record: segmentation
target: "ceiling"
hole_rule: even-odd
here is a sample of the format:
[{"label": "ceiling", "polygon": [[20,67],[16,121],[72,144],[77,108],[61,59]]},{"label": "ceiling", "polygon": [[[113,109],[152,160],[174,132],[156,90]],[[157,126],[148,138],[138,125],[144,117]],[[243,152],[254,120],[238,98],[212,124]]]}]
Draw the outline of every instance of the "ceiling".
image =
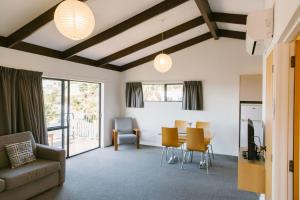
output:
[{"label": "ceiling", "polygon": [[[75,53],[78,56],[94,61],[100,60],[106,57],[163,32],[200,16],[200,12],[194,0],[189,0],[173,8],[159,14],[107,39],[104,40],[97,44],[89,46]],[[90,38],[109,29],[130,18],[164,1],[161,0],[89,0],[86,2],[92,10],[95,16],[96,26]],[[0,35],[3,40],[8,39],[11,34],[60,2],[62,0],[49,0],[45,1],[27,0],[1,0],[0,13]],[[210,31],[206,23],[191,28],[165,40],[151,45],[109,62],[112,65],[116,65],[120,68],[127,64],[144,57],[188,40]],[[60,34],[56,28],[54,22],[50,20],[49,22],[42,26],[27,37],[21,39],[24,42],[29,43],[39,47],[45,47],[55,51],[58,54],[85,41],[73,41]],[[263,9],[264,5],[264,0],[208,0],[211,12],[227,13],[245,15],[256,10]],[[234,31],[245,32],[246,28],[245,24],[239,24],[216,22],[217,28]]]}]

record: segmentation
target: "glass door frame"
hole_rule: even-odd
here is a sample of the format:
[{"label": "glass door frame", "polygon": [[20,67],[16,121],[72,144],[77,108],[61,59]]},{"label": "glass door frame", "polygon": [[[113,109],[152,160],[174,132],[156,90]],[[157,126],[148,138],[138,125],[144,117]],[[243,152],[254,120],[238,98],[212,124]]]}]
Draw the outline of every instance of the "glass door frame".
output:
[{"label": "glass door frame", "polygon": [[[51,127],[47,127],[47,132],[55,131],[57,130],[61,130],[62,132],[62,149],[65,149],[65,128],[67,131],[67,135],[66,140],[67,138],[66,154],[66,158],[70,158],[90,151],[101,148],[101,136],[102,134],[101,129],[102,131],[101,123],[102,119],[100,118],[102,117],[101,110],[102,99],[101,92],[102,87],[101,89],[102,84],[93,82],[85,81],[70,80],[64,79],[55,78],[43,77],[42,80],[47,80],[60,81],[61,83],[61,125],[59,126]],[[98,146],[95,148],[90,149],[70,156],[70,142],[69,144],[70,128],[70,81],[98,84],[99,90],[99,96],[98,100],[99,106],[98,114],[99,132],[99,137]],[[67,103],[66,105],[67,111],[65,111],[65,105],[66,101],[65,96],[65,84],[67,81],[67,92],[68,90],[67,97]],[[65,113],[66,115],[66,120],[67,124],[65,126]]]}]

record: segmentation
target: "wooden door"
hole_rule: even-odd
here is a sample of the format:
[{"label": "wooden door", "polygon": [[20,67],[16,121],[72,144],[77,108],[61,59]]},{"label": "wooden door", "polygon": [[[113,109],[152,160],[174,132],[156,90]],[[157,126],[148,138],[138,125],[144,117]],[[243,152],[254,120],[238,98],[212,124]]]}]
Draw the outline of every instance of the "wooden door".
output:
[{"label": "wooden door", "polygon": [[266,153],[265,164],[266,178],[265,176],[266,183],[265,187],[266,195],[266,200],[271,200],[272,198],[272,132],[273,110],[273,52],[271,52],[267,59],[266,74],[266,96],[265,103],[266,101],[265,114],[265,118],[266,116],[265,123],[265,135]]},{"label": "wooden door", "polygon": [[299,135],[300,127],[299,129],[300,111],[300,40],[296,40],[295,43],[295,61],[296,59],[295,68],[295,82],[294,87],[295,85],[294,92],[294,141],[293,139],[294,145],[293,143],[294,149],[294,159],[293,157],[294,163],[294,171],[293,180],[294,184],[293,191],[294,200],[299,200]]}]

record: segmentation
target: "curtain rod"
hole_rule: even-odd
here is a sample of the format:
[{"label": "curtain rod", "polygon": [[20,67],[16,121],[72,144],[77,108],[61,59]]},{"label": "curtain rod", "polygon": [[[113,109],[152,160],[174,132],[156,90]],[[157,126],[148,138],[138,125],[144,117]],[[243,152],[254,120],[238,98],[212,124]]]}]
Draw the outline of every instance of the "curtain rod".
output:
[{"label": "curtain rod", "polygon": [[136,82],[147,83],[151,84],[150,83],[154,84],[165,83],[171,83],[169,84],[175,83],[173,84],[179,83],[183,83],[185,81],[202,81],[203,83],[203,80],[199,80],[194,79],[190,80],[152,80],[154,81],[150,80],[145,81],[147,80],[142,80],[128,81],[125,82]]},{"label": "curtain rod", "polygon": [[164,83],[182,83],[185,81],[176,80],[178,81],[171,81],[167,80],[163,81],[161,80],[157,80],[155,81],[140,81],[138,82],[147,83],[151,83],[155,84]]}]

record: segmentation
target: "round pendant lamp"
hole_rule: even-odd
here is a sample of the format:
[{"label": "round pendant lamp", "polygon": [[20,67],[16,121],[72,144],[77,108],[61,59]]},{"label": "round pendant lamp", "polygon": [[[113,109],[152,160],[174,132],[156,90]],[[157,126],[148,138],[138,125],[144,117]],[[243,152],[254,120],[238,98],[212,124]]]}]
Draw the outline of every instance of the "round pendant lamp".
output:
[{"label": "round pendant lamp", "polygon": [[85,38],[89,36],[92,32],[95,26],[95,20],[94,15],[90,8],[84,3],[80,1],[76,0],[66,0],[61,3],[58,6],[55,11],[54,17],[54,21],[57,28],[62,35],[73,40],[80,40]]},{"label": "round pendant lamp", "polygon": [[[154,68],[159,72],[164,73],[170,70],[172,66],[172,60],[170,56],[166,54],[163,51],[155,57],[154,62]],[[165,32],[162,32],[162,41],[164,40],[164,36],[163,33]],[[164,21],[164,19],[162,19],[162,24]]]},{"label": "round pendant lamp", "polygon": [[154,66],[157,71],[162,73],[166,72],[170,70],[172,66],[172,60],[170,56],[164,53],[161,53],[157,55],[154,60]]}]

